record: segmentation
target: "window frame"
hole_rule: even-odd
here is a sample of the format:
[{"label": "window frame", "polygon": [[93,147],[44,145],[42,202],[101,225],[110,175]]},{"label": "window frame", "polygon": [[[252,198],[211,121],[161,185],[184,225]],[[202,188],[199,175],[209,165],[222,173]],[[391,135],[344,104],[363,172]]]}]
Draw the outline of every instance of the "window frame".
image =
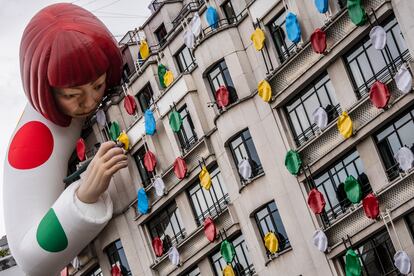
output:
[{"label": "window frame", "polygon": [[[106,246],[104,250],[109,260],[109,262],[111,267],[118,262],[120,263],[120,267],[123,275],[129,276],[133,275],[127,259],[125,252],[123,248],[122,241],[119,239]],[[123,252],[123,256],[125,257],[126,265],[122,262],[119,252]],[[117,261],[116,259],[115,257],[117,257]]]},{"label": "window frame", "polygon": [[[184,154],[190,150],[198,141],[198,137],[192,120],[186,104],[176,111],[181,115],[182,119],[182,125],[180,129],[176,134],[177,137],[183,154]],[[192,133],[190,137],[188,137],[187,133],[186,133],[184,124],[188,124],[189,128],[190,128]]]},{"label": "window frame", "polygon": [[[291,248],[291,245],[288,236],[278,209],[276,204],[274,200],[272,200],[256,209],[252,214],[254,218],[256,223],[256,227],[257,227],[261,236],[261,240],[266,251],[267,256],[269,257],[273,255],[279,254]],[[280,248],[276,253],[272,254],[265,248],[264,243],[264,238],[267,233],[268,232],[264,233],[261,223],[264,220],[268,229],[269,229],[267,217],[273,225],[271,225],[277,232],[271,231],[275,233],[278,238],[281,233],[279,232],[284,232],[285,236],[285,244],[284,248]],[[277,216],[281,223],[281,227],[282,228],[278,229],[277,224],[274,220],[274,216]],[[259,218],[258,213],[266,209],[267,210],[267,214],[261,218]],[[270,206],[273,203],[276,209],[272,211]]]},{"label": "window frame", "polygon": [[154,33],[158,41],[159,46],[162,47],[166,42],[166,38],[168,33],[165,27],[164,23],[161,23],[158,28],[154,31]]},{"label": "window frame", "polygon": [[[154,100],[154,95],[150,82],[146,83],[141,89],[135,96],[141,109],[142,113],[145,113],[146,110],[151,108],[155,101]],[[141,99],[141,95],[144,95],[144,98]],[[145,101],[145,106],[144,105],[144,104],[141,100]],[[149,100],[147,96],[151,96],[149,98]],[[143,107],[145,107],[146,106],[146,108]]]},{"label": "window frame", "polygon": [[152,180],[154,177],[154,172],[148,172],[144,164],[144,157],[147,150],[145,145],[143,145],[132,155],[137,166],[138,172],[141,178],[142,183],[144,188],[149,186],[151,184]]},{"label": "window frame", "polygon": [[[279,58],[280,63],[282,64],[288,60],[288,59],[295,54],[296,45],[287,38],[286,25],[286,10],[283,8],[277,15],[272,18],[267,25],[271,37],[277,53]],[[275,36],[276,32],[278,36],[278,39],[284,36],[284,39],[280,41],[281,45],[280,46]],[[276,21],[280,21],[280,24],[275,26]],[[285,50],[281,48],[283,46]],[[282,29],[283,33],[280,31]]]},{"label": "window frame", "polygon": [[[192,53],[190,49],[184,45],[177,51],[177,52],[174,56],[175,59],[177,63],[180,73],[182,73],[189,72],[195,68],[197,64],[196,63],[195,58]],[[188,51],[189,55],[191,58],[191,63],[189,64],[187,64],[187,60],[185,58],[184,51]],[[183,63],[183,62],[185,62],[185,67]]]},{"label": "window frame", "polygon": [[[233,6],[231,0],[226,0],[228,1],[224,1],[220,6],[223,11],[224,14],[229,25],[235,23],[236,21],[237,16],[236,14]],[[229,10],[226,8],[231,8],[232,16],[230,13],[229,15]],[[227,7],[224,6],[228,5],[229,3],[229,6]]]},{"label": "window frame", "polygon": [[[307,185],[310,189],[315,188],[323,194],[325,199],[326,205],[320,217],[323,224],[327,227],[331,225],[334,221],[345,214],[348,209],[352,205],[346,197],[345,195],[340,202],[338,196],[340,193],[338,191],[341,183],[339,178],[342,174],[346,179],[350,174],[347,169],[352,163],[353,168],[359,175],[352,175],[359,181],[360,176],[366,177],[366,183],[360,183],[364,198],[368,193],[372,192],[372,187],[366,174],[364,165],[361,159],[358,151],[354,148],[333,161],[333,162],[322,171],[318,173],[307,182]],[[358,159],[363,170],[360,172],[356,163]],[[333,206],[331,202],[335,196],[338,203]],[[319,177],[321,181],[319,184],[315,184]],[[355,154],[357,155],[354,158],[347,160]],[[331,191],[335,192],[335,194],[328,193]],[[329,189],[327,189],[326,185],[330,185]],[[327,212],[326,209],[329,206],[330,208]],[[322,186],[322,189],[318,188]],[[338,185],[337,182],[340,182]]]},{"label": "window frame", "polygon": [[[252,140],[252,143],[260,164],[257,164],[256,172],[253,167],[252,165],[252,174],[251,179],[263,174],[264,174],[264,169],[261,162],[255,146],[252,137],[248,128],[245,128],[229,139],[227,143],[226,143],[231,153],[232,158],[234,163],[242,185],[246,185],[249,181],[243,179],[239,173],[238,170],[238,164],[239,164],[241,160],[238,160],[235,151],[235,149],[239,149],[242,144],[247,155],[248,155],[247,158],[255,162],[252,157],[252,154],[246,145],[248,140]],[[239,137],[240,138],[242,139],[242,143],[233,148],[232,143],[236,141]],[[248,134],[250,138],[245,139],[245,133],[249,133]],[[240,155],[242,155],[241,152]]]},{"label": "window frame", "polygon": [[[404,145],[401,137],[403,133],[398,132],[411,123],[414,124],[414,106],[411,106],[392,120],[386,124],[378,131],[373,135],[376,146],[385,172],[387,176],[389,181],[391,181],[395,179],[399,176],[400,170],[398,162],[396,162],[392,148],[388,139],[390,136],[395,134],[397,139],[399,143],[399,148],[406,146],[412,150],[414,149],[414,140],[412,146]],[[387,133],[380,139],[377,137],[384,133]],[[408,117],[405,121],[403,120],[406,116]],[[390,163],[390,167],[385,163]],[[384,146],[388,146],[385,150]]]},{"label": "window frame", "polygon": [[[408,60],[410,55],[409,50],[407,47],[398,22],[394,14],[392,14],[380,24],[386,30],[387,36],[387,48],[385,50],[381,51],[374,49],[373,53],[377,53],[382,56],[381,62],[385,62],[385,66],[376,73],[373,64],[368,54],[370,49],[373,48],[369,35],[366,35],[360,40],[348,51],[341,57],[344,63],[355,93],[359,100],[369,94],[369,90],[371,86],[377,79],[385,83],[392,79],[390,72],[395,73],[397,69],[403,62]],[[367,61],[363,70],[361,66],[359,58],[364,59]],[[362,72],[368,72],[373,76],[367,79]],[[400,40],[395,32],[399,28],[402,40]],[[358,70],[355,75],[351,67],[356,66]],[[392,45],[396,47],[391,50],[391,45],[389,35],[392,37]],[[392,51],[398,51],[397,57],[393,57]],[[357,80],[359,77],[362,83],[358,88]],[[405,50],[399,48],[401,46],[406,46]],[[356,62],[354,66],[350,64]]]},{"label": "window frame", "polygon": [[[212,184],[211,188],[207,191],[202,187],[199,180],[195,181],[187,190],[187,192],[194,216],[197,226],[200,226],[207,217],[211,217],[213,219],[217,217],[226,210],[229,202],[229,195],[225,184],[221,182],[222,178],[221,175],[221,171],[216,163],[215,165],[208,169],[212,180]],[[204,200],[204,203],[208,203],[206,197],[207,192],[213,201],[213,205],[209,206],[203,210],[198,197],[197,194],[200,190]],[[198,207],[202,214],[197,214],[196,203],[193,197],[194,194],[196,197]],[[219,186],[222,197],[218,198],[216,190]],[[217,182],[214,182],[214,178],[216,178]],[[218,183],[218,187],[214,184]]]},{"label": "window frame", "polygon": [[[185,227],[183,223],[179,209],[175,201],[172,202],[159,211],[158,211],[156,215],[151,218],[146,224],[151,240],[152,241],[155,237],[159,237],[163,242],[164,254],[166,254],[171,246],[176,246],[184,240],[186,236]],[[165,230],[171,225],[173,236],[171,237],[167,235],[169,238],[169,245],[164,241],[166,237]],[[172,220],[172,216],[174,216],[177,225],[179,229],[178,228],[177,234],[174,228]],[[164,228],[163,224],[166,224],[162,217],[165,213],[168,220],[168,222]],[[161,235],[158,231],[157,227],[163,228]],[[154,235],[153,229],[158,234]]]},{"label": "window frame", "polygon": [[409,211],[404,217],[404,220],[409,230],[412,240],[413,242],[414,240],[414,210]]},{"label": "window frame", "polygon": [[[216,104],[216,99],[215,94],[218,88],[219,87],[215,88],[215,83],[213,82],[217,81],[218,86],[225,85],[229,92],[229,105],[236,103],[239,99],[233,82],[231,78],[229,70],[226,63],[224,59],[223,59],[217,62],[206,71],[205,75],[209,84],[213,98],[213,99]],[[218,74],[214,76],[214,78],[211,76],[214,72],[217,68],[219,70]],[[224,83],[222,83],[219,80],[220,76]],[[228,77],[227,79],[226,74]],[[227,70],[227,74],[226,73]]]},{"label": "window frame", "polygon": [[[382,266],[377,266],[378,268],[383,270],[381,273],[386,273],[380,275],[392,275],[391,272],[397,272],[397,275],[399,275],[398,270],[394,265],[393,257],[396,251],[391,239],[387,231],[384,229],[372,234],[361,242],[354,246],[352,246],[354,250],[357,254],[361,263],[362,271],[363,271],[362,275],[369,275],[367,269],[366,261],[367,257],[361,257],[373,251],[377,259],[375,260]],[[392,265],[390,267],[394,269],[390,271],[384,271],[383,266],[384,262],[383,260],[378,258],[378,251],[379,245],[383,245],[381,244],[385,244],[389,258],[388,262]],[[345,254],[338,258],[341,265],[343,271],[345,271],[345,257],[346,251]],[[360,251],[366,248],[367,247],[370,249],[362,255]],[[378,242],[382,236],[382,235],[387,236],[382,242]],[[391,245],[394,252],[391,253],[389,246]],[[374,246],[373,249],[369,247]],[[376,274],[370,274],[373,275],[378,275]]]},{"label": "window frame", "polygon": [[[236,275],[241,275],[250,276],[255,275],[255,270],[253,262],[249,255],[250,253],[248,249],[247,244],[241,232],[227,240],[233,244],[236,253],[232,265],[233,269]],[[215,275],[217,276],[221,276],[224,268],[221,264],[221,260],[224,261],[222,255],[221,257],[220,248],[215,251],[209,256],[209,260]],[[241,272],[237,270],[237,264],[240,264],[240,256],[238,256],[238,252],[242,252],[244,261],[249,265],[241,271]],[[216,262],[221,269],[219,272],[217,269]],[[247,269],[248,274],[245,274]],[[237,248],[240,247],[240,250]]]},{"label": "window frame", "polygon": [[[292,99],[285,105],[284,109],[291,132],[296,145],[300,147],[305,144],[316,135],[319,129],[311,118],[312,114],[308,114],[305,103],[310,100],[315,94],[320,106],[324,108],[328,115],[328,124],[335,120],[341,113],[341,107],[339,102],[336,98],[335,90],[332,84],[328,73],[325,71],[302,90]],[[308,121],[309,127],[304,130],[297,110],[301,108],[304,112],[305,116]],[[296,129],[290,114],[294,112],[299,125],[302,132],[299,134],[296,133]],[[327,110],[322,104],[321,97],[323,96],[329,100],[329,105],[331,105],[331,109]],[[330,86],[334,90],[330,92]],[[321,95],[320,93],[325,93],[325,95]]]}]

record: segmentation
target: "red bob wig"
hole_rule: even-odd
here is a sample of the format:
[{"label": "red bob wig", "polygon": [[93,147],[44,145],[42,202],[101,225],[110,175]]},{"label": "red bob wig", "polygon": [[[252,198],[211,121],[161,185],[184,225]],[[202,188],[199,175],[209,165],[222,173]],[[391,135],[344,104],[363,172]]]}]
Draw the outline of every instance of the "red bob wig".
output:
[{"label": "red bob wig", "polygon": [[20,47],[20,68],[24,91],[33,107],[47,119],[60,126],[66,127],[70,124],[71,118],[60,111],[55,103],[52,87],[64,88],[82,85],[91,82],[106,72],[107,74],[106,84],[107,90],[119,84],[122,72],[122,57],[115,41],[109,31],[99,19],[88,11],[76,5],[65,3],[59,3],[47,7],[38,12],[31,20],[24,31]]}]

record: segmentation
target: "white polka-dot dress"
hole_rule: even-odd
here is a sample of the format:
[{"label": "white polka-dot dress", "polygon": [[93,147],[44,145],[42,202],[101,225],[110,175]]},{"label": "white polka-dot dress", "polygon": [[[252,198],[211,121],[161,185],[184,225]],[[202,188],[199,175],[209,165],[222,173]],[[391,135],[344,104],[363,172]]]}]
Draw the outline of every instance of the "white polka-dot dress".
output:
[{"label": "white polka-dot dress", "polygon": [[70,127],[61,127],[52,123],[27,104],[23,114],[12,137],[6,156],[4,167],[4,180],[3,195],[5,223],[10,249],[19,266],[30,276],[56,275],[85,247],[97,236],[112,216],[113,209],[112,202],[107,191],[102,195],[98,202],[91,204],[85,204],[76,197],[75,192],[82,179],[73,183],[66,189],[62,179],[66,176],[69,158],[75,147],[76,141],[79,138],[83,120],[73,119]]}]

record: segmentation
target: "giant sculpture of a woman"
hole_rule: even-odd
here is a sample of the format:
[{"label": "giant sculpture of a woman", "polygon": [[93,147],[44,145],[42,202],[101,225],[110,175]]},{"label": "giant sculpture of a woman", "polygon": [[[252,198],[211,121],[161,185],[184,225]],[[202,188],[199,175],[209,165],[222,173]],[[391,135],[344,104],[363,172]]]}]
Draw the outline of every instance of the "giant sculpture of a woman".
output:
[{"label": "giant sculpture of a woman", "polygon": [[112,217],[112,202],[107,191],[112,174],[127,166],[126,157],[122,149],[115,146],[115,142],[106,142],[102,144],[85,173],[85,177],[65,188],[62,180],[66,175],[69,158],[79,137],[84,120],[95,111],[105,95],[120,82],[122,63],[122,59],[116,42],[102,22],[89,12],[73,4],[60,3],[52,5],[43,9],[34,16],[23,33],[20,49],[20,64],[23,87],[28,100],[22,116],[10,141],[4,166],[4,179],[3,196],[6,230],[11,251],[19,266],[30,276],[56,275],[86,246],[94,239]]}]

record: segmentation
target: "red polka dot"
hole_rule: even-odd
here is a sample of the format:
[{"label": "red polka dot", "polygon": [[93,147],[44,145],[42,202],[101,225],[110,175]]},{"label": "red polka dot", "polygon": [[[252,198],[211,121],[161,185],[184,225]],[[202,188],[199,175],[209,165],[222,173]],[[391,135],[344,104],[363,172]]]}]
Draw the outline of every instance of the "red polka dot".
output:
[{"label": "red polka dot", "polygon": [[9,148],[8,156],[8,160],[11,166],[17,169],[32,169],[41,165],[47,161],[53,152],[54,142],[52,133],[46,125],[38,121],[32,121],[25,124],[18,130],[13,138]]}]

